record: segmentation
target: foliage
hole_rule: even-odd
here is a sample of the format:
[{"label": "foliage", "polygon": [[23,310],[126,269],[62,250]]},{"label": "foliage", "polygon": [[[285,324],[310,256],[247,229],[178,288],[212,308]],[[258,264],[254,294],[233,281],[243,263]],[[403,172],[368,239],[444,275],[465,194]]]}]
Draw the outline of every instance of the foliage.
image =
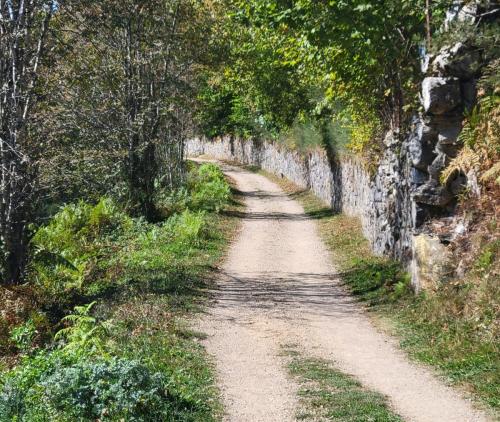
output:
[{"label": "foliage", "polygon": [[[197,210],[185,207],[162,222],[154,224],[128,217],[108,198],[95,205],[80,203],[64,207],[47,225],[40,228],[34,237],[46,248],[55,253],[44,257],[46,266],[54,269],[63,256],[86,256],[88,244],[92,243],[96,267],[102,269],[94,285],[113,285],[116,290],[110,300],[85,281],[79,291],[78,302],[90,296],[100,299],[85,305],[79,305],[59,322],[62,327],[46,350],[29,346],[15,368],[0,374],[0,420],[40,421],[111,420],[215,421],[218,413],[217,395],[212,372],[202,349],[177,321],[188,310],[192,310],[199,299],[204,282],[199,278],[219,256],[234,223],[220,221],[218,215],[204,210],[213,209],[213,198],[197,195]],[[228,186],[220,170],[212,164],[193,168],[193,176],[186,191],[187,204],[191,204],[194,192],[206,192],[199,186],[217,181]],[[13,333],[19,346],[28,345],[37,322],[18,324]],[[44,306],[72,302],[71,298],[67,298],[62,280],[62,291],[48,289],[53,296]]]},{"label": "foliage", "polygon": [[77,203],[64,206],[54,217],[49,224],[38,229],[32,240],[34,251],[34,258],[32,264],[32,272],[35,283],[42,288],[45,294],[60,300],[65,296],[71,297],[73,294],[80,293],[87,287],[85,283],[98,281],[90,278],[96,274],[98,260],[107,254],[111,254],[112,239],[129,228],[132,224],[132,220],[118,208],[116,204],[109,198],[103,198],[94,206],[81,201]]},{"label": "foliage", "polygon": [[36,334],[36,325],[32,319],[28,319],[27,321],[20,325],[12,329],[11,334],[11,339],[17,347],[17,348],[23,352],[29,351],[33,344],[33,341]]},{"label": "foliage", "polygon": [[22,371],[12,374],[3,387],[0,402],[0,420],[39,421],[55,420],[60,421],[87,420],[116,420],[145,421],[170,420],[176,405],[183,406],[182,401],[178,402],[168,392],[168,380],[159,373],[153,373],[145,366],[139,362],[115,358],[108,360],[99,359],[92,361],[84,360],[69,362],[57,356],[39,355],[24,366]]},{"label": "foliage", "polygon": [[229,202],[230,191],[229,187],[220,168],[214,164],[206,163],[199,166],[196,166],[189,171],[186,185],[177,190],[159,196],[157,208],[162,211],[165,216],[174,213],[179,214],[186,210],[197,211],[218,211]]},{"label": "foliage", "polygon": [[76,306],[73,314],[68,315],[61,320],[71,325],[59,331],[55,336],[55,340],[61,339],[65,340],[64,352],[71,354],[76,354],[80,353],[91,354],[96,353],[101,355],[105,355],[105,350],[104,337],[108,334],[111,327],[110,320],[105,323],[97,321],[97,319],[90,314],[92,308],[96,302],[82,306]]},{"label": "foliage", "polygon": [[204,238],[204,229],[206,225],[206,216],[201,212],[194,212],[186,210],[181,214],[177,214],[169,218],[165,223],[145,228],[138,227],[139,232],[128,238],[126,247],[114,260],[124,274],[124,281],[150,282],[155,281],[171,282],[176,283],[182,280],[186,271],[190,271],[188,264],[190,259],[200,245]]},{"label": "foliage", "polygon": [[260,129],[258,123],[253,115],[252,111],[239,95],[230,87],[225,85],[219,80],[214,81],[210,80],[205,80],[198,95],[201,106],[197,116],[198,126],[201,132],[208,137],[212,138],[229,134],[234,134],[245,137],[257,133]]},{"label": "foliage", "polygon": [[[419,68],[418,57],[424,34],[425,1],[399,1],[387,0],[376,3],[359,0],[347,3],[339,1],[321,2],[306,0],[295,2],[284,2],[277,0],[260,0],[246,1],[232,0],[228,2],[229,17],[227,24],[228,37],[232,40],[227,62],[222,69],[216,69],[217,75],[206,79],[210,94],[204,97],[206,108],[204,115],[211,109],[225,124],[217,128],[217,121],[207,120],[206,135],[222,134],[226,131],[239,134],[233,127],[239,122],[253,122],[243,126],[243,133],[254,127],[253,135],[267,134],[276,135],[288,131],[293,123],[311,119],[341,122],[351,137],[350,147],[357,152],[363,152],[389,123],[398,128],[404,121],[402,113],[415,103]],[[439,26],[448,1],[433,2],[433,30]],[[243,104],[236,119],[232,104]],[[251,113],[246,117],[241,116],[241,111]]]},{"label": "foliage", "polygon": [[467,117],[460,138],[464,146],[457,157],[452,160],[442,174],[441,178],[443,183],[450,181],[456,174],[475,175],[485,187],[490,183],[500,185],[500,95],[498,84],[499,74],[498,67],[500,62],[498,58],[490,64],[478,84],[480,98],[477,104]]},{"label": "foliage", "polygon": [[155,197],[162,189],[175,190],[185,181],[184,142],[190,136],[201,70],[214,61],[219,51],[218,1],[168,0],[157,2],[138,0],[115,1],[69,0],[28,0],[1,2],[0,53],[0,194],[0,275],[2,282],[11,284],[22,283],[28,274],[30,227],[51,216],[60,204],[80,200],[95,201],[104,196],[118,198],[131,214],[156,222]]},{"label": "foliage", "polygon": [[[58,9],[56,30],[61,39],[58,45],[59,59],[53,66],[54,72],[46,76],[49,87],[64,85],[64,89],[54,94],[56,106],[48,117],[54,125],[53,144],[56,151],[54,158],[46,157],[51,164],[60,163],[67,172],[65,176],[74,180],[75,172],[83,179],[86,170],[81,165],[84,161],[102,175],[97,187],[106,181],[106,194],[114,193],[124,200],[130,213],[155,221],[154,199],[159,190],[179,188],[184,179],[183,146],[192,129],[191,118],[195,105],[198,75],[201,69],[212,61],[212,53],[218,49],[214,34],[217,29],[216,21],[216,7],[213,2],[168,0],[157,2],[138,0],[107,0],[102,2],[88,1],[66,3]],[[77,153],[70,162],[61,152]],[[86,188],[86,181],[82,180],[78,183]]]},{"label": "foliage", "polygon": [[199,167],[197,174],[193,176],[190,182],[191,190],[191,199],[189,205],[190,208],[211,211],[219,211],[228,202],[230,194],[230,190],[222,172],[218,166],[209,163],[203,164]]},{"label": "foliage", "polygon": [[47,225],[40,227],[33,236],[32,243],[34,251],[31,273],[42,297],[48,302],[63,308],[79,297],[91,297],[118,285],[132,281],[156,279],[164,274],[181,273],[190,270],[182,264],[202,244],[207,224],[206,212],[219,211],[229,201],[230,189],[220,169],[213,164],[204,164],[191,169],[187,186],[159,197],[157,209],[165,208],[166,221],[153,225],[140,219],[133,219],[126,215],[111,198],[102,198],[95,206],[82,201],[64,206]]}]

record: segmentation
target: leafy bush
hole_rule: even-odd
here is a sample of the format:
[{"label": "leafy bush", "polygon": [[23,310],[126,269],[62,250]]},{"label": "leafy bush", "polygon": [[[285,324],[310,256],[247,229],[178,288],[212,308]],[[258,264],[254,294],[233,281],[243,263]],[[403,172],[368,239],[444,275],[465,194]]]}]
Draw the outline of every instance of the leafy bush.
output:
[{"label": "leafy bush", "polygon": [[202,231],[206,224],[205,216],[204,212],[195,212],[187,210],[180,214],[178,214],[172,217],[166,222],[165,226],[171,233],[174,240],[169,247],[174,251],[185,253],[186,250],[199,245],[202,237]]},{"label": "leafy bush", "polygon": [[[190,292],[195,284],[202,265],[206,265],[215,238],[211,236],[207,210],[217,210],[228,200],[229,189],[221,171],[214,165],[194,166],[188,185],[175,195],[180,200],[175,212],[166,220],[156,224],[128,217],[111,200],[104,198],[94,206],[81,202],[63,207],[53,220],[38,230],[33,238],[34,258],[31,273],[38,283],[36,299],[43,299],[48,308],[66,312],[69,307],[101,292],[102,288],[124,286],[136,295],[144,295],[136,301],[146,307],[147,299],[162,302],[154,316],[163,329],[148,330],[152,317],[147,313],[133,316],[135,325],[123,326],[123,316],[115,321],[111,305],[96,307],[95,302],[74,308],[74,312],[61,320],[64,328],[57,333],[51,347],[39,352],[39,328],[43,322],[31,306],[19,315],[8,315],[8,321],[0,318],[0,347],[6,351],[21,350],[23,354],[17,366],[8,372],[0,373],[0,421],[93,421],[97,420],[158,421],[186,421],[213,420],[215,391],[209,367],[194,342],[178,338],[165,314],[170,301],[189,301],[180,298],[182,291]],[[13,294],[0,292],[0,298],[16,309],[20,307]]]},{"label": "leafy bush", "polygon": [[[0,382],[0,421],[8,420],[31,421],[118,420],[122,418],[129,420],[153,420],[164,419],[169,413],[170,404],[165,377],[158,373],[154,373],[138,361],[122,359],[117,357],[106,359],[105,342],[108,333],[109,321],[102,322],[90,314],[94,304],[76,307],[75,312],[64,319],[71,324],[55,336],[64,340],[55,350],[42,352],[30,357],[26,357],[15,369],[4,375]],[[15,334],[23,343],[30,333],[25,333],[26,329],[20,329]]]},{"label": "leafy bush", "polygon": [[69,361],[57,353],[39,355],[12,373],[3,385],[0,395],[0,421],[79,421],[112,420],[146,421],[169,420],[176,399],[169,394],[169,381],[161,374],[152,372],[140,362],[117,358],[107,360],[99,359],[95,361],[81,360],[74,362]]},{"label": "leafy bush", "polygon": [[11,339],[18,348],[20,350],[24,352],[28,351],[31,347],[36,333],[36,325],[32,319],[28,319],[26,322],[12,329],[10,337]]},{"label": "leafy bush", "polygon": [[166,217],[176,214],[180,214],[187,209],[195,211],[200,210],[211,211],[219,211],[228,201],[230,194],[230,189],[220,168],[216,164],[207,163],[200,166],[194,165],[190,170],[188,176],[188,183],[184,186],[171,192],[164,192],[157,197],[157,206],[161,213]]},{"label": "leafy bush", "polygon": [[32,240],[34,251],[34,258],[32,264],[32,274],[37,284],[49,295],[54,295],[60,298],[63,293],[81,292],[85,282],[91,278],[92,268],[99,259],[108,252],[112,239],[132,225],[132,220],[117,207],[111,199],[103,198],[94,206],[81,201],[77,203],[64,206],[54,217],[49,224],[38,229]]},{"label": "leafy bush", "polygon": [[67,256],[69,247],[74,244],[75,240],[91,240],[120,228],[130,223],[130,219],[123,213],[111,199],[107,198],[102,198],[95,206],[81,201],[75,204],[65,205],[54,217],[49,224],[39,229],[33,239],[33,243],[36,249],[51,250],[58,252],[63,249]]},{"label": "leafy bush", "polygon": [[181,274],[184,263],[200,245],[203,238],[203,232],[206,225],[206,218],[204,212],[186,210],[181,214],[176,214],[160,225],[149,225],[145,227],[138,226],[139,232],[127,240],[127,246],[118,254],[116,259],[121,263],[128,278],[136,280],[148,280],[173,276],[175,272]]},{"label": "leafy bush", "polygon": [[193,209],[199,209],[209,211],[219,211],[227,202],[230,196],[230,188],[226,181],[222,172],[218,166],[209,162],[200,166],[197,172],[192,178],[190,182],[191,192],[191,198],[188,206]]},{"label": "leafy bush", "polygon": [[172,215],[176,214],[181,213],[189,207],[190,197],[190,192],[186,186],[183,186],[178,189],[171,191],[164,191],[158,194],[156,200],[156,206],[159,214],[165,219]]},{"label": "leafy bush", "polygon": [[41,352],[33,356],[25,356],[20,363],[15,369],[3,374],[0,380],[0,422],[16,420],[21,421],[39,421],[48,419],[34,418],[30,419],[24,416],[30,401],[35,400],[31,397],[36,397],[42,393],[41,387],[36,385],[44,375],[51,372],[65,360],[63,355],[59,352],[50,353],[46,352]]},{"label": "leafy bush", "polygon": [[192,169],[187,186],[164,197],[164,204],[170,217],[161,224],[150,224],[140,219],[130,219],[110,198],[103,198],[95,205],[81,202],[64,206],[46,226],[39,228],[33,238],[34,257],[31,267],[31,273],[47,302],[53,302],[59,306],[72,305],[78,296],[97,295],[109,287],[131,280],[143,280],[154,275],[156,279],[180,270],[183,260],[200,245],[206,223],[204,211],[219,211],[229,199],[230,189],[221,170],[215,164],[203,164]]},{"label": "leafy bush", "polygon": [[81,354],[98,353],[101,355],[106,355],[104,338],[108,333],[111,326],[110,321],[101,322],[91,315],[91,311],[96,302],[82,306],[76,306],[73,314],[67,316],[61,321],[70,323],[71,325],[59,331],[55,336],[56,340],[61,338],[65,339],[64,352],[77,355]]}]

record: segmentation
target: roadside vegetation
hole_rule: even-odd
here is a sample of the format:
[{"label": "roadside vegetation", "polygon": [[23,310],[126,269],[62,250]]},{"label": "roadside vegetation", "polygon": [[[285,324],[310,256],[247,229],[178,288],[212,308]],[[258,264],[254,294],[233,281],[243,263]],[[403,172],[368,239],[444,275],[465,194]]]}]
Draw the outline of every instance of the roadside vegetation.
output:
[{"label": "roadside vegetation", "polygon": [[[209,366],[192,332],[183,324],[183,317],[201,304],[208,270],[220,254],[234,223],[220,212],[230,203],[230,188],[215,165],[186,166],[184,145],[190,137],[229,135],[272,138],[301,151],[324,145],[330,152],[349,151],[376,161],[382,149],[382,133],[390,127],[401,134],[416,110],[422,52],[431,47],[431,39],[446,44],[446,35],[436,38],[450,0],[315,1],[241,0],[9,0],[0,2],[0,421],[149,420],[212,421],[220,412]],[[498,300],[498,244],[491,240],[497,223],[499,163],[498,135],[498,62],[490,61],[488,87],[466,119],[463,141],[465,147],[443,175],[443,184],[474,169],[487,193],[463,206],[463,213],[492,216],[491,223],[478,225],[479,240],[459,245],[459,250],[471,250],[468,277],[428,296],[410,297],[407,277],[396,264],[371,256],[353,221],[328,215],[308,196],[304,197],[308,211],[317,217],[327,240],[335,249],[344,244],[337,259],[352,290],[375,309],[396,315],[405,345],[417,358],[440,365],[455,381],[468,385],[493,406],[498,406]],[[493,14],[478,28],[477,39],[483,58],[498,53],[498,27]]]},{"label": "roadside vegetation", "polygon": [[0,339],[3,367],[0,376],[0,421],[7,421],[157,421],[218,421],[220,406],[210,363],[185,319],[204,302],[212,268],[220,257],[236,223],[218,212],[231,205],[230,188],[219,168],[213,164],[191,165],[186,186],[161,198],[157,205],[164,217],[156,223],[148,223],[142,218],[131,218],[113,199],[105,198],[94,204],[79,202],[63,206],[50,221],[37,229],[32,241],[34,257],[29,270],[30,285],[1,291],[3,298]]},{"label": "roadside vegetation", "polygon": [[400,344],[412,358],[435,367],[453,383],[459,386],[496,411],[500,409],[500,332],[498,324],[500,313],[500,285],[499,281],[500,267],[500,244],[494,235],[496,228],[494,221],[483,222],[471,244],[470,268],[465,277],[442,285],[435,291],[415,295],[410,284],[410,276],[396,261],[372,255],[368,241],[364,238],[358,218],[335,214],[311,192],[302,190],[287,180],[264,173],[302,204],[307,214],[316,220],[322,237],[332,254],[337,268],[342,273],[345,284],[367,307],[380,325],[401,339]]},{"label": "roadside vegetation", "polygon": [[334,421],[338,422],[361,421],[402,422],[402,419],[391,410],[384,395],[366,389],[358,381],[334,368],[330,362],[324,360],[305,356],[293,345],[287,345],[282,352],[288,361],[288,372],[299,384],[300,407],[296,417],[300,421],[312,421],[319,422]]},{"label": "roadside vegetation", "polygon": [[[199,91],[199,98],[204,105],[199,115],[200,127],[208,137],[230,134],[243,137],[272,138],[298,149],[311,148],[319,146],[358,154],[376,162],[382,147],[383,132],[389,128],[401,131],[409,125],[411,116],[418,108],[418,95],[421,77],[420,60],[435,41],[442,37],[442,22],[451,3],[447,0],[383,0],[376,2],[363,0],[318,2],[313,0],[286,2],[275,0],[227,0],[224,25],[227,36],[234,41],[227,48],[225,60],[205,75],[203,88]],[[486,52],[496,44],[496,35],[487,40]],[[457,39],[464,31],[455,30]]]}]

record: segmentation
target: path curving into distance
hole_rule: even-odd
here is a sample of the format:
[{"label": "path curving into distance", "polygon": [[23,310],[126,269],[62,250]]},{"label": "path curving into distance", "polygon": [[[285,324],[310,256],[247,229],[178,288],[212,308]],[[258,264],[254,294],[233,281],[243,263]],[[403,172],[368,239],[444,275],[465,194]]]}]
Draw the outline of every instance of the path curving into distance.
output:
[{"label": "path curving into distance", "polygon": [[354,376],[366,386],[387,396],[393,409],[407,421],[424,422],[478,422],[490,420],[482,413],[474,409],[471,403],[424,368],[409,361],[393,339],[377,330],[363,311],[341,285],[329,253],[318,235],[314,221],[305,215],[302,206],[267,178],[238,167],[223,165],[224,172],[234,180],[245,199],[246,208],[242,216],[241,230],[230,248],[220,275],[213,305],[198,325],[207,335],[205,346],[214,359],[228,422],[286,422],[294,420],[297,402],[296,392],[299,387],[287,376],[284,361],[280,354],[282,345],[297,344],[309,355],[333,361],[338,368]]}]

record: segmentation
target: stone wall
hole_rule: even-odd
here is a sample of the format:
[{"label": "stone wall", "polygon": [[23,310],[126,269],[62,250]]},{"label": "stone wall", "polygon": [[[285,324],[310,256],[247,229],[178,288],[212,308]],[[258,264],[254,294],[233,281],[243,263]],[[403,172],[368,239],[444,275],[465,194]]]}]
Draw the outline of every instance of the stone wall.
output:
[{"label": "stone wall", "polygon": [[[472,107],[476,100],[476,83],[485,64],[480,50],[469,40],[444,47],[435,56],[425,55],[422,61],[422,111],[414,118],[405,134],[388,132],[384,140],[384,151],[374,175],[369,175],[359,160],[352,158],[332,158],[320,148],[303,155],[272,142],[252,140],[246,141],[229,137],[215,140],[193,139],[187,143],[187,154],[192,155],[208,154],[215,157],[258,166],[278,176],[285,177],[300,186],[311,189],[316,195],[336,211],[360,218],[364,233],[376,254],[390,256],[403,262],[411,270],[413,286],[417,289],[434,287],[454,274],[448,262],[451,254],[448,245],[461,225],[454,216],[457,195],[466,187],[474,190],[475,183],[474,174],[457,174],[444,185],[440,179],[442,171],[457,154],[461,146],[459,140],[464,110]],[[453,20],[460,20],[478,26],[482,17],[490,15],[489,11],[481,9],[479,2],[466,2],[456,1],[443,27],[448,28]]]},{"label": "stone wall", "polygon": [[387,149],[375,176],[371,178],[360,161],[352,157],[332,160],[324,149],[317,149],[305,154],[288,150],[282,146],[269,141],[245,140],[229,137],[212,140],[197,138],[187,141],[186,152],[190,157],[205,154],[221,159],[235,161],[244,164],[258,166],[269,172],[292,181],[299,186],[310,189],[321,199],[336,211],[360,218],[365,236],[369,239],[375,253],[392,256],[406,262],[411,258],[411,243],[410,222],[401,217],[406,214],[401,208],[402,202],[399,197],[400,162],[391,145],[392,136],[388,135],[386,139]]},{"label": "stone wall", "polygon": [[[375,174],[371,175],[366,171],[361,161],[353,157],[345,157],[332,160],[324,149],[317,149],[304,154],[288,150],[281,145],[268,141],[246,140],[229,137],[213,139],[195,138],[186,142],[186,155],[191,156],[206,155],[247,165],[256,165],[269,172],[292,181],[299,186],[310,189],[322,200],[334,210],[360,219],[365,237],[369,240],[374,252],[379,255],[390,256],[403,262],[412,273],[412,282],[416,290],[432,286],[432,280],[428,281],[428,275],[435,275],[425,264],[426,241],[432,244],[433,251],[437,252],[440,242],[430,235],[420,236],[415,225],[417,204],[413,198],[414,191],[419,185],[415,183],[409,150],[409,145],[415,134],[400,143],[396,137],[389,133],[385,140],[386,149]],[[415,253],[415,247],[419,247],[420,253]]]}]

